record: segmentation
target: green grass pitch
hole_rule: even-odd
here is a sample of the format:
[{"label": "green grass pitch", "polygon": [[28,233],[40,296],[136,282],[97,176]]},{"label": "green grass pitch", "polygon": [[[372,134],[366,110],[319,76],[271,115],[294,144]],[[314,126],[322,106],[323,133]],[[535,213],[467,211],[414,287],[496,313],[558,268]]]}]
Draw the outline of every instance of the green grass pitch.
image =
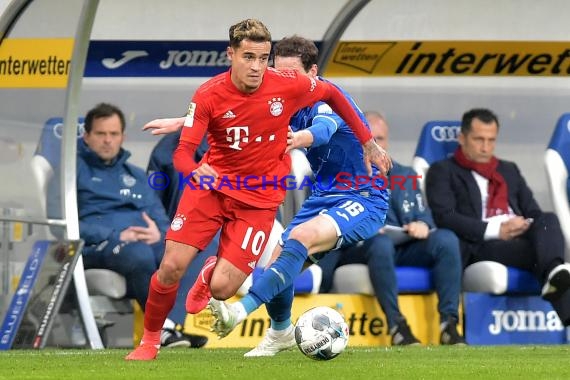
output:
[{"label": "green grass pitch", "polygon": [[321,362],[306,358],[297,350],[286,351],[270,358],[243,358],[246,349],[167,349],[161,351],[158,360],[150,362],[127,362],[123,359],[128,350],[68,350],[48,349],[40,351],[13,350],[0,353],[0,379],[71,379],[75,380],[118,379],[154,380],[163,379],[173,380],[180,379],[226,379],[235,380],[276,379],[441,379],[494,379],[498,380],[513,379],[570,379],[570,345],[552,346],[517,346],[415,347],[393,348],[378,347],[372,348],[349,347],[339,356],[331,361]]}]

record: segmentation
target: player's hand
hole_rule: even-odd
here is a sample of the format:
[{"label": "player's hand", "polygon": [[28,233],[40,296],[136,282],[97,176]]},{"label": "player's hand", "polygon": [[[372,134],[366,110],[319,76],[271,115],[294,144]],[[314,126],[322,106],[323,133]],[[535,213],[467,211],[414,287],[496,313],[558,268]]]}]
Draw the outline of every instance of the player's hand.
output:
[{"label": "player's hand", "polygon": [[144,125],[142,129],[145,131],[147,130],[151,130],[151,134],[156,135],[168,134],[177,132],[184,124],[185,117],[179,118],[170,118],[156,119],[149,122]]},{"label": "player's hand", "polygon": [[193,171],[193,179],[201,188],[209,190],[213,188],[218,179],[219,175],[214,168],[212,168],[208,163],[204,163]]},{"label": "player's hand", "polygon": [[286,153],[287,153],[293,149],[294,149],[293,143],[294,145],[294,133],[291,127],[289,126],[288,125],[287,140],[287,146],[285,152]]},{"label": "player's hand", "polygon": [[287,151],[298,148],[308,148],[313,144],[314,138],[311,132],[307,130],[300,130],[302,131],[292,132],[291,138],[291,142],[289,145],[289,134],[288,137],[288,147]]},{"label": "player's hand", "polygon": [[377,145],[373,138],[371,139],[363,145],[364,155],[364,162],[367,168],[368,173],[369,177],[373,175],[372,164],[376,166],[380,171],[382,175],[387,176],[389,171],[392,167],[392,161],[389,155],[384,149]]}]

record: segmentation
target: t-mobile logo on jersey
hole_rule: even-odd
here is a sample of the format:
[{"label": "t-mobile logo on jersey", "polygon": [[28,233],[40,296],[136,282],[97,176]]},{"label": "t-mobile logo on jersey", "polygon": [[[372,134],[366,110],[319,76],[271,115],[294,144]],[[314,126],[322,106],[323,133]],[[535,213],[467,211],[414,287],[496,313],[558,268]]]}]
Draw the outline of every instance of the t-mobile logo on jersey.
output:
[{"label": "t-mobile logo on jersey", "polygon": [[[249,142],[249,129],[247,126],[243,127],[239,127],[231,127],[226,129],[227,137],[227,141],[231,143],[229,146],[230,148],[238,150],[243,150],[239,145],[241,141],[245,143]],[[245,136],[242,138],[242,131]]]},{"label": "t-mobile logo on jersey", "polygon": [[[249,143],[249,126],[238,126],[234,127],[226,128],[226,133],[227,135],[226,140],[231,143],[229,146],[230,148],[238,150],[242,150],[239,144],[242,143]],[[271,142],[275,140],[275,135],[271,134],[266,140]],[[259,136],[254,139],[255,142],[261,142],[265,139],[261,136]]]}]

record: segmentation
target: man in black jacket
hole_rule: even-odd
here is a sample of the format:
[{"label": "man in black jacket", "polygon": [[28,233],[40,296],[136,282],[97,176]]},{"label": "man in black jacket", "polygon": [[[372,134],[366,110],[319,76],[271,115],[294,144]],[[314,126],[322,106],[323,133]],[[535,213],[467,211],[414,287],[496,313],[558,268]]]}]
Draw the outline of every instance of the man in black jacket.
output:
[{"label": "man in black jacket", "polygon": [[460,146],[451,158],[434,163],[429,169],[426,181],[427,198],[437,227],[452,229],[460,239],[463,267],[472,263],[487,260],[533,272],[539,282],[543,285],[542,296],[553,305],[564,325],[570,325],[570,264],[564,262],[565,243],[556,214],[542,211],[535,200],[531,191],[515,163],[497,159],[494,154],[499,125],[496,115],[488,109],[473,109],[463,114],[461,130],[458,140]]}]

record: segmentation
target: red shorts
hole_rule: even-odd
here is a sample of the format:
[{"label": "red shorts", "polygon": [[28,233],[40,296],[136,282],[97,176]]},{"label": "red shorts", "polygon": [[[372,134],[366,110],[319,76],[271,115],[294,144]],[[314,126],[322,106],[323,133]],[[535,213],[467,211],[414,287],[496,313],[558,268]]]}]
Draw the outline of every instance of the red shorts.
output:
[{"label": "red shorts", "polygon": [[278,208],[262,209],[253,207],[214,190],[185,190],[179,203],[176,214],[166,235],[166,239],[190,245],[202,250],[210,243],[221,227],[221,232],[218,251],[218,256],[226,259],[246,274],[251,273],[264,250],[270,235]]}]

